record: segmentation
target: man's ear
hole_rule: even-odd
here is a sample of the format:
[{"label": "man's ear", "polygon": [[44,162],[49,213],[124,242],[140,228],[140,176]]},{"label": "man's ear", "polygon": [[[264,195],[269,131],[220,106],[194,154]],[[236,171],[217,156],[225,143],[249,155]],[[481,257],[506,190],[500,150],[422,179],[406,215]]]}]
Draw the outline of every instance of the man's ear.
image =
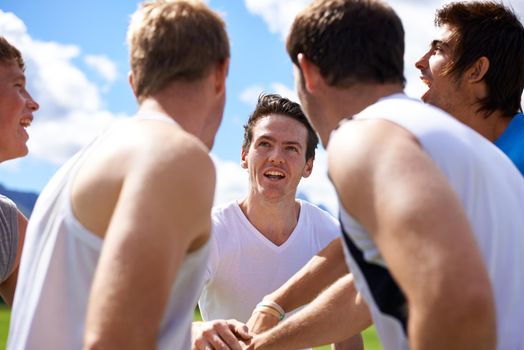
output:
[{"label": "man's ear", "polygon": [[222,94],[225,92],[226,86],[226,79],[228,74],[229,68],[230,59],[228,58],[221,63],[217,64],[216,68],[215,69],[215,92],[218,94]]},{"label": "man's ear", "polygon": [[476,60],[466,72],[466,76],[468,81],[472,83],[477,83],[483,80],[489,69],[489,67],[490,63],[488,58],[484,56],[482,56]]},{"label": "man's ear", "polygon": [[134,81],[134,77],[131,71],[128,74],[128,81],[130,85],[134,95],[136,96],[136,91]]},{"label": "man's ear", "polygon": [[245,147],[242,147],[241,154],[241,159],[240,166],[245,169],[249,168],[248,167],[247,161],[246,159],[247,153],[244,148]]},{"label": "man's ear", "polygon": [[322,81],[322,76],[321,76],[319,68],[307,58],[304,54],[300,53],[297,56],[298,63],[301,71],[304,82],[304,86],[309,93],[314,92],[319,86]]},{"label": "man's ear", "polygon": [[310,176],[312,172],[313,169],[314,157],[313,157],[306,161],[306,165],[303,172],[302,177],[306,178]]}]

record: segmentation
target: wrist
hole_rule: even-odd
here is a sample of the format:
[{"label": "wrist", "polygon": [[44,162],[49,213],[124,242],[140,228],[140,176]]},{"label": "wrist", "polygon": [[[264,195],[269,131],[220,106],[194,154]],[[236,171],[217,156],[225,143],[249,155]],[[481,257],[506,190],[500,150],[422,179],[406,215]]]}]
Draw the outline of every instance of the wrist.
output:
[{"label": "wrist", "polygon": [[285,310],[277,303],[271,300],[267,299],[263,299],[255,308],[254,312],[260,312],[272,315],[276,317],[280,321],[282,321],[285,317]]}]

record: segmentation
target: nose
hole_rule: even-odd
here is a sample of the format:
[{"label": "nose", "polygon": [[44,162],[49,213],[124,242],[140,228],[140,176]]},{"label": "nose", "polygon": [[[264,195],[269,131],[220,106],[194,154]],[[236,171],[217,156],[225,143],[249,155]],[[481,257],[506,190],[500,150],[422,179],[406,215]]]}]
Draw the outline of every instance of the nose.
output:
[{"label": "nose", "polygon": [[27,104],[28,108],[34,112],[38,110],[39,109],[39,105],[32,97],[28,92],[27,95]]},{"label": "nose", "polygon": [[424,70],[428,68],[429,66],[429,58],[431,54],[431,50],[430,50],[424,54],[415,64],[415,67],[420,70]]},{"label": "nose", "polygon": [[284,161],[282,153],[283,153],[279,147],[274,147],[270,153],[269,156],[269,161],[273,163],[283,163]]}]

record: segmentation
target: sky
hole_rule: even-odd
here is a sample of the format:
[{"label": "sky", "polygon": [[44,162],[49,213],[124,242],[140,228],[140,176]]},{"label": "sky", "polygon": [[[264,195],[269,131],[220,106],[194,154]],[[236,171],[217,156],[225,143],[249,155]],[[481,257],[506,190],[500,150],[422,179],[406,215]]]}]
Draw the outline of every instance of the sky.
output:
[{"label": "sky", "polygon": [[[28,131],[30,135],[29,147],[30,153],[27,157],[2,163],[0,167],[0,183],[11,189],[40,192],[59,166],[102,130],[116,120],[133,116],[137,106],[128,83],[129,62],[125,38],[130,15],[136,10],[139,1],[125,0],[0,0],[0,33],[20,50],[26,62],[26,73],[28,90],[41,106],[34,115],[35,119]],[[209,6],[220,13],[225,20],[231,43],[231,62],[227,85],[227,99],[224,117],[211,153],[217,168],[216,204],[243,197],[247,188],[247,173],[239,165],[244,123],[255,106],[257,97],[261,92],[278,93],[298,102],[294,88],[291,62],[285,50],[285,38],[296,13],[308,4],[310,0],[207,0]],[[406,34],[405,73],[407,79],[406,94],[418,98],[426,91],[413,64],[427,49],[434,36],[433,18],[435,10],[449,1],[395,0],[389,2],[402,19]],[[334,214],[337,209],[336,195],[326,176],[326,155],[321,146],[317,153],[313,174],[301,182],[298,190],[312,202],[322,205]],[[524,16],[524,0],[507,0],[503,2],[511,6],[522,20]]]}]

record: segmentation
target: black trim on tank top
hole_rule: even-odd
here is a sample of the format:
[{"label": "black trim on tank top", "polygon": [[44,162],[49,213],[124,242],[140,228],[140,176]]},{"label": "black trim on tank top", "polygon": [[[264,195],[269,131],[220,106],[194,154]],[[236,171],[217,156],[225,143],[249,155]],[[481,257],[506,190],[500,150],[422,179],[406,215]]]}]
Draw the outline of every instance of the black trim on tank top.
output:
[{"label": "black trim on tank top", "polygon": [[364,259],[364,254],[354,243],[344,229],[340,220],[344,241],[350,253],[354,260],[358,265],[366,281],[376,305],[382,313],[392,316],[399,321],[407,338],[407,329],[408,309],[406,300],[403,293],[387,269],[381,266],[369,262]]}]

